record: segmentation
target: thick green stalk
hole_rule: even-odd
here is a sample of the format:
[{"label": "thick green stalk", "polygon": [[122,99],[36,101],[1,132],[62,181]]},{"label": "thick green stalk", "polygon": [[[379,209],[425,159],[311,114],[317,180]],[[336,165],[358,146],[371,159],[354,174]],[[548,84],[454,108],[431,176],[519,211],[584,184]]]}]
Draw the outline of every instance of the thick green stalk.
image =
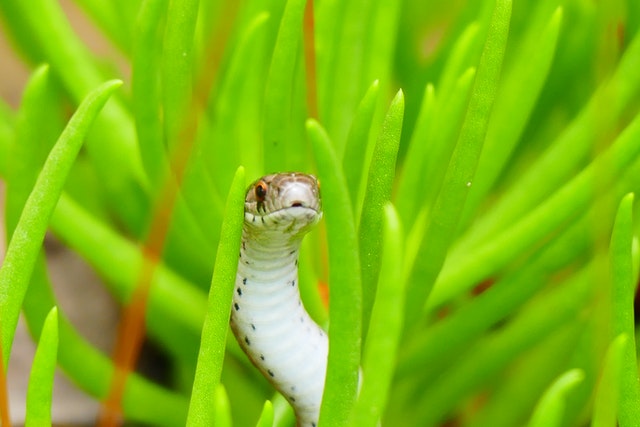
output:
[{"label": "thick green stalk", "polygon": [[548,292],[546,296],[532,303],[505,326],[470,348],[473,357],[466,357],[461,359],[436,380],[428,384],[424,384],[418,401],[413,403],[417,409],[416,422],[426,426],[431,426],[442,420],[447,413],[455,408],[461,400],[490,381],[516,357],[535,345],[559,327],[580,320],[575,318],[584,310],[586,302],[593,296],[595,285],[595,270],[594,262],[569,279],[564,285]]},{"label": "thick green stalk", "polygon": [[[55,98],[46,67],[42,67],[35,72],[25,92],[20,115],[17,145],[12,148],[16,161],[8,172],[10,184],[7,189],[7,210],[6,215],[8,236],[12,234],[21,212],[41,168],[50,145],[47,139],[56,140],[52,130],[45,127],[35,128],[32,124],[37,117],[47,117],[51,120],[51,98]],[[99,398],[106,395],[113,368],[106,357],[89,345],[73,328],[62,312],[59,312],[59,339],[58,362],[82,389]],[[163,390],[134,375],[130,379],[125,396],[126,417],[132,419],[137,419],[150,424],[172,426],[183,425],[186,414],[186,403],[183,398]],[[33,274],[22,308],[31,331],[35,338],[39,336],[47,315],[56,304],[45,268],[44,260],[41,255],[36,261]],[[147,401],[156,403],[160,407],[151,410]],[[58,202],[59,209],[62,198]]]},{"label": "thick green stalk", "polygon": [[362,271],[362,290],[363,306],[362,310],[363,326],[363,338],[367,336],[367,331],[372,308],[375,299],[383,247],[379,236],[383,234],[384,212],[385,205],[391,201],[392,188],[395,176],[397,155],[400,142],[404,111],[404,94],[399,90],[391,104],[376,143],[369,171],[364,201],[358,231],[360,254],[360,263]]},{"label": "thick green stalk", "polygon": [[358,400],[351,414],[350,426],[374,426],[381,420],[386,404],[396,364],[395,362],[402,332],[403,311],[405,295],[405,286],[403,250],[404,245],[402,228],[397,213],[391,204],[387,204],[384,209],[383,251],[377,293],[372,311],[369,332],[363,353],[362,374],[363,379]]},{"label": "thick green stalk", "polygon": [[162,62],[162,34],[168,1],[144,0],[141,5],[137,21],[137,30],[133,43],[132,68],[132,106],[142,163],[153,190],[157,190],[162,183],[168,171],[168,160],[166,155],[163,129],[161,105],[160,74],[159,70]]},{"label": "thick green stalk", "polygon": [[[86,148],[110,202],[110,206],[134,233],[139,231],[147,208],[143,190],[146,185],[146,177],[143,170],[136,144],[136,138],[132,120],[121,101],[116,99],[108,105],[97,119],[89,135]],[[80,104],[86,95],[104,80],[103,73],[89,50],[72,29],[60,5],[52,0],[35,0],[27,3],[17,0],[8,0],[0,3],[0,7],[4,10],[7,20],[21,22],[20,31],[29,32],[28,42],[33,43],[37,52],[36,62],[44,61],[50,64],[52,74],[58,77],[76,104]]]},{"label": "thick green stalk", "polygon": [[227,201],[224,220],[222,226],[220,244],[217,254],[209,295],[207,313],[202,330],[202,334],[193,388],[187,421],[187,426],[204,426],[221,425],[214,422],[221,416],[219,409],[210,403],[219,392],[220,377],[224,360],[231,304],[236,275],[244,217],[244,205],[245,183],[244,169],[242,167],[237,170]]},{"label": "thick green stalk", "polygon": [[621,427],[634,426],[640,419],[640,384],[638,376],[638,366],[636,356],[635,332],[634,311],[634,300],[637,278],[633,274],[632,247],[633,231],[632,208],[634,198],[632,194],[628,194],[621,201],[611,237],[610,258],[612,281],[612,293],[613,337],[623,334],[629,338],[621,356],[621,372],[625,372],[619,379],[618,423]]},{"label": "thick green stalk", "polygon": [[361,192],[362,183],[367,169],[366,154],[370,152],[369,146],[372,139],[370,135],[379,94],[379,84],[376,79],[372,84],[359,104],[349,131],[342,161],[343,168],[354,210],[357,215]]},{"label": "thick green stalk", "polygon": [[289,0],[286,4],[273,54],[267,82],[263,123],[264,161],[265,171],[269,173],[301,169],[304,162],[306,151],[302,141],[292,138],[290,130],[292,126],[293,85],[297,77],[296,70],[296,65],[301,54],[301,30],[306,0]]},{"label": "thick green stalk", "polygon": [[640,115],[634,120],[618,137],[612,146],[595,159],[590,165],[572,180],[556,191],[551,197],[531,211],[512,226],[492,236],[490,241],[476,248],[458,248],[450,254],[428,302],[430,307],[438,306],[480,282],[508,264],[513,259],[552,232],[567,224],[578,214],[584,211],[598,193],[598,189],[608,188],[622,176],[625,171],[640,154],[640,145],[636,143],[640,134]]},{"label": "thick green stalk", "polygon": [[466,224],[485,198],[506,165],[522,134],[542,89],[552,64],[562,23],[562,8],[558,7],[540,34],[539,28],[533,27],[525,43],[519,50],[519,54],[505,74],[487,130],[486,143],[479,160],[475,183],[472,187],[461,223]]},{"label": "thick green stalk", "polygon": [[602,370],[595,393],[593,413],[591,421],[591,427],[605,427],[616,425],[618,418],[620,407],[620,393],[624,379],[629,374],[623,369],[625,356],[629,342],[629,337],[624,334],[621,334],[611,341],[604,359]]},{"label": "thick green stalk", "polygon": [[361,273],[356,228],[345,178],[335,151],[327,134],[315,120],[308,120],[307,129],[314,150],[319,172],[319,178],[323,184],[323,207],[326,219],[327,237],[329,244],[329,261],[331,268],[329,275],[330,291],[329,312],[330,316],[328,365],[320,419],[320,426],[329,427],[347,425],[348,416],[356,399],[361,347],[362,302]]},{"label": "thick green stalk", "polygon": [[[34,71],[24,90],[19,113],[16,122],[16,132],[15,139],[10,146],[7,155],[16,161],[9,162],[6,175],[8,188],[6,199],[6,214],[5,223],[9,238],[15,228],[24,205],[51,148],[60,134],[64,125],[59,114],[55,113],[57,105],[59,101],[48,65],[42,65]],[[34,126],[33,123],[42,123],[42,126]]]},{"label": "thick green stalk", "polygon": [[511,0],[497,0],[488,35],[478,68],[467,112],[440,191],[435,203],[414,268],[410,276],[407,304],[407,325],[412,325],[419,316],[435,280],[441,269],[457,228],[460,215],[474,177],[475,171],[484,141],[488,120],[499,80],[502,61],[507,40],[511,13]]},{"label": "thick green stalk", "polygon": [[121,81],[110,81],[100,86],[90,93],[78,109],[63,132],[49,155],[24,208],[8,247],[4,262],[0,271],[0,320],[1,344],[3,351],[3,362],[6,368],[21,307],[31,276],[50,218],[62,191],[68,173],[80,149],[91,124],[115,89],[121,85]]},{"label": "thick green stalk", "polygon": [[640,66],[640,34],[637,34],[627,48],[614,74],[600,86],[576,118],[566,126],[561,134],[530,168],[518,176],[517,185],[513,185],[492,207],[491,211],[475,222],[473,227],[458,243],[466,251],[484,242],[492,240],[495,234],[524,215],[552,193],[575,173],[576,168],[583,164],[588,155],[593,152],[594,144],[601,139],[605,139],[618,126],[621,118],[640,91],[640,75],[637,71]]},{"label": "thick green stalk", "polygon": [[[186,145],[184,141],[178,141],[178,137],[184,132],[185,128],[196,123],[195,118],[185,117],[185,113],[191,113],[195,112],[190,107],[192,102],[194,50],[194,38],[199,0],[174,0],[169,3],[166,22],[161,66],[163,113],[165,128],[165,143],[170,154],[173,149]],[[193,122],[188,122],[189,118]]]},{"label": "thick green stalk", "polygon": [[418,116],[411,136],[402,168],[396,181],[397,187],[395,200],[402,222],[407,229],[411,229],[415,220],[418,217],[422,199],[416,195],[422,194],[425,184],[423,171],[431,149],[433,129],[437,112],[437,101],[434,86],[428,83],[425,88]]}]

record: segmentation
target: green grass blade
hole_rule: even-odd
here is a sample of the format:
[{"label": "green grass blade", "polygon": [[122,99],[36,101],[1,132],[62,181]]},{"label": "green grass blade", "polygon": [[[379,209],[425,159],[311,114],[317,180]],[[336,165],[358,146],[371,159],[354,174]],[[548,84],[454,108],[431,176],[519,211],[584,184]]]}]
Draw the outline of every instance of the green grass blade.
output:
[{"label": "green grass blade", "polygon": [[[27,199],[41,167],[40,161],[44,161],[41,144],[47,147],[47,138],[55,139],[44,126],[39,129],[33,129],[31,120],[40,115],[53,119],[49,98],[55,97],[51,90],[50,83],[45,67],[36,71],[24,95],[20,122],[24,124],[19,137],[20,150],[24,150],[21,155],[27,157],[18,162],[22,167],[12,166],[10,181],[17,185],[8,185],[6,197],[14,202],[7,204],[7,234],[12,234],[13,228],[19,217],[24,203]],[[106,396],[113,368],[108,359],[84,341],[60,311],[59,320],[59,336],[60,342],[58,356],[59,363],[82,389],[99,398]],[[184,419],[186,415],[186,403],[182,397],[163,390],[134,375],[130,380],[125,396],[125,404],[132,403],[126,411],[127,418],[140,420],[149,424],[172,426],[184,425]],[[40,335],[42,326],[51,308],[57,305],[54,299],[45,269],[43,257],[39,257],[36,261],[35,268],[25,298],[23,308],[28,325],[34,337]],[[154,402],[160,407],[154,409],[146,402]],[[86,232],[91,235],[92,229]]]},{"label": "green grass blade", "polygon": [[365,154],[370,152],[369,147],[371,139],[371,130],[375,111],[378,100],[379,88],[378,79],[369,88],[359,105],[357,109],[348,135],[343,158],[342,163],[354,211],[357,212],[356,206],[359,206],[360,194],[360,190],[366,168]]},{"label": "green grass blade", "polygon": [[[229,188],[234,171],[238,164],[244,165],[248,177],[256,177],[262,174],[263,161],[261,149],[262,144],[258,144],[261,138],[259,122],[258,101],[252,103],[244,97],[249,84],[244,68],[258,53],[266,36],[271,18],[268,13],[264,12],[253,17],[240,34],[223,80],[217,92],[213,109],[210,141],[202,144],[206,159],[206,165],[220,192]],[[249,96],[256,97],[256,93],[252,90]],[[243,140],[243,145],[237,142]]]},{"label": "green grass blade", "polygon": [[[564,372],[576,366],[574,356],[576,352],[566,350],[578,348],[580,338],[585,338],[585,322],[575,322],[564,326],[553,332],[537,346],[510,365],[509,370],[509,375],[502,377],[499,383],[495,385],[488,399],[481,409],[476,413],[468,427],[483,427],[487,425],[494,427],[507,427],[525,425],[531,418],[532,414],[541,398],[550,385]],[[564,410],[565,418],[569,418],[572,413],[566,407],[570,405],[574,408],[579,406],[572,403],[579,390],[574,390],[571,394],[566,395],[567,404]],[[591,385],[591,381],[583,381],[580,385],[580,390],[588,389]],[[581,369],[585,375],[587,377],[585,369]]]},{"label": "green grass blade", "polygon": [[488,192],[492,188],[518,142],[542,89],[552,64],[562,23],[562,8],[558,7],[549,20],[545,28],[540,32],[533,28],[525,45],[520,48],[518,58],[514,60],[514,64],[507,72],[498,94],[487,131],[486,143],[479,160],[475,183],[472,187],[465,209],[463,224],[468,221]]},{"label": "green grass blade", "polygon": [[213,405],[209,402],[209,406],[213,408],[213,413],[214,415],[211,424],[205,424],[203,425],[220,427],[230,427],[233,425],[232,420],[230,404],[228,395],[223,385],[219,383],[216,387],[213,397]]},{"label": "green grass blade", "polygon": [[564,410],[566,403],[566,395],[584,379],[584,372],[576,368],[565,373],[554,382],[540,399],[529,422],[528,427],[559,427],[562,425]]},{"label": "green grass blade", "polygon": [[294,411],[289,403],[280,393],[276,393],[272,399],[274,411],[274,420],[273,427],[290,427],[296,423]]},{"label": "green grass blade", "polygon": [[362,301],[363,337],[366,337],[369,319],[375,298],[382,250],[382,243],[379,236],[383,234],[384,212],[384,206],[390,202],[395,175],[397,154],[400,143],[404,113],[404,94],[400,90],[391,103],[376,143],[368,175],[367,184],[358,233],[359,241],[362,284]]},{"label": "green grass blade", "polygon": [[435,201],[442,189],[445,178],[456,144],[459,133],[469,106],[469,99],[476,75],[476,69],[472,67],[464,71],[455,82],[452,94],[448,96],[441,95],[433,120],[436,126],[432,128],[430,134],[421,143],[426,145],[422,168],[419,172],[419,182],[413,194],[408,194],[407,197],[414,197],[417,209],[425,208],[430,212],[434,207]]},{"label": "green grass blade", "polygon": [[299,259],[299,285],[301,298],[304,304],[305,308],[316,323],[323,326],[328,324],[328,311],[323,298],[320,293],[319,280],[319,273],[315,270],[314,266],[318,261],[313,259],[317,255],[314,251],[314,245],[315,241],[311,241],[311,239],[305,239],[302,244],[302,248]]},{"label": "green grass blade", "polygon": [[[640,76],[638,72],[640,53],[640,34],[636,34],[632,42],[627,48],[613,76],[600,86],[576,118],[567,126],[563,132],[551,145],[549,149],[525,172],[519,175],[517,184],[507,191],[485,216],[477,221],[473,228],[459,243],[468,249],[487,239],[491,240],[496,232],[506,225],[512,223],[539,203],[568,179],[593,151],[593,144],[613,131],[619,123],[621,117],[630,104],[640,91]],[[606,109],[602,110],[602,105],[607,105]]]},{"label": "green grass blade", "polygon": [[330,294],[329,311],[330,317],[329,338],[330,346],[329,350],[327,374],[320,417],[320,425],[327,427],[346,425],[349,414],[356,399],[361,346],[361,271],[359,261],[357,235],[344,175],[328,135],[315,120],[307,120],[307,131],[312,144],[318,166],[319,178],[322,183],[323,200],[329,249],[329,262],[332,267],[329,274]]},{"label": "green grass blade", "polygon": [[451,48],[451,52],[447,56],[446,62],[444,66],[436,86],[440,98],[443,103],[451,96],[455,96],[457,83],[461,75],[471,67],[475,67],[482,49],[482,38],[483,34],[480,30],[480,24],[477,22],[472,22],[465,27]]},{"label": "green grass blade", "polygon": [[218,415],[211,403],[219,383],[225,351],[232,297],[235,281],[244,215],[245,180],[243,168],[238,168],[227,201],[222,228],[220,243],[215,264],[209,296],[207,313],[202,331],[201,343],[187,422],[187,426],[212,426]]},{"label": "green grass blade", "polygon": [[485,46],[479,64],[468,109],[446,174],[419,251],[418,258],[410,277],[407,304],[407,314],[408,324],[412,324],[418,318],[443,263],[457,227],[459,218],[473,179],[478,159],[483,145],[488,119],[497,88],[503,56],[506,45],[511,13],[511,0],[498,0],[496,4]]},{"label": "green grass blade", "polygon": [[628,346],[629,337],[622,333],[614,339],[610,344],[604,359],[601,375],[595,393],[595,399],[591,423],[591,427],[607,427],[616,425],[619,408],[620,391],[624,377],[628,375],[623,369],[626,350]]},{"label": "green grass blade", "polygon": [[413,402],[418,412],[416,420],[421,425],[430,426],[442,420],[464,398],[490,381],[515,358],[538,343],[562,325],[573,320],[582,312],[587,301],[592,297],[595,286],[594,262],[575,275],[565,284],[551,291],[527,307],[505,326],[471,348],[473,356],[460,359],[436,380],[422,386],[421,394],[417,402]]},{"label": "green grass blade", "polygon": [[14,114],[10,107],[7,105],[0,98],[0,176],[5,178],[8,167],[8,155],[10,148],[10,143],[14,137],[14,121],[15,119]]},{"label": "green grass blade", "polygon": [[640,383],[638,377],[638,370],[635,341],[634,302],[636,279],[633,274],[632,247],[633,231],[632,208],[634,198],[633,194],[629,194],[621,200],[611,238],[610,257],[612,280],[612,292],[613,336],[623,334],[629,338],[621,357],[621,369],[624,374],[620,378],[620,385],[618,409],[618,419],[620,427],[633,426],[640,418]]},{"label": "green grass blade", "polygon": [[[541,253],[532,255],[528,260],[526,265],[506,274],[494,283],[485,291],[449,315],[432,325],[409,345],[403,348],[403,356],[399,362],[398,375],[404,377],[409,376],[419,368],[425,379],[432,379],[438,376],[441,371],[450,365],[452,359],[458,356],[469,342],[473,342],[516,311],[529,299],[547,285],[553,272],[574,261],[574,251],[589,248],[597,239],[588,232],[593,217],[586,215],[576,222],[548,245],[543,248]],[[446,341],[446,346],[440,345]],[[598,219],[604,223],[603,218]]]},{"label": "green grass blade", "polygon": [[[363,46],[362,75],[360,82],[356,82],[363,94],[367,84],[372,81],[379,80],[381,85],[381,93],[389,93],[393,79],[392,75],[393,69],[392,64],[395,52],[397,48],[396,42],[402,3],[394,1],[378,0],[372,2],[368,20],[363,19],[360,10],[355,10],[355,18],[364,21],[366,34]],[[350,85],[354,83],[344,79],[343,85]],[[349,105],[355,105],[356,99]],[[326,88],[331,91],[337,88]],[[340,39],[336,45],[342,44]]]},{"label": "green grass blade", "polygon": [[193,81],[194,39],[199,0],[170,0],[166,18],[165,32],[163,44],[161,76],[162,80],[162,100],[166,142],[169,152],[179,146],[179,134],[187,124],[184,112],[191,112],[189,107],[192,99]]},{"label": "green grass blade", "polygon": [[[107,396],[114,369],[110,359],[92,346],[78,333],[59,309],[59,334],[58,361],[64,370],[82,390],[98,399],[102,399]],[[136,374],[129,374],[123,399],[124,419],[141,422],[147,425],[173,427],[184,426],[187,410],[187,401],[183,396],[165,389]],[[57,305],[45,268],[44,260],[39,257],[23,307],[29,328],[34,336],[39,336],[45,319],[51,308]]]},{"label": "green grass blade", "polygon": [[25,427],[51,426],[51,408],[54,377],[56,365],[58,348],[58,319],[57,308],[53,307],[47,316],[44,323],[34,358],[31,371],[27,393],[26,411],[25,418]]},{"label": "green grass blade", "polygon": [[[492,327],[512,313],[545,284],[544,276],[540,272],[530,268],[526,268],[522,271],[506,277],[492,285],[490,289],[478,296],[471,302],[435,324],[422,334],[404,350],[398,368],[398,375],[405,377],[411,377],[418,369],[427,380],[436,378],[467,345],[475,340]],[[440,344],[446,341],[446,347]]]},{"label": "green grass blade", "polygon": [[87,132],[93,121],[115,89],[121,85],[121,81],[109,81],[91,92],[78,109],[54,146],[26,203],[22,214],[11,239],[0,273],[0,329],[5,367],[7,363],[22,302],[52,213],[63,188],[67,175],[79,151]]},{"label": "green grass blade", "polygon": [[[112,294],[122,303],[127,303],[134,291],[142,266],[144,256],[140,247],[122,236],[79,206],[70,197],[63,193],[51,220],[51,227],[58,237],[88,261],[105,279],[105,284]],[[148,326],[151,332],[172,348],[178,350],[184,345],[185,333],[172,337],[172,331],[163,331],[164,321],[169,320],[177,327],[186,329],[193,337],[199,336],[206,310],[205,294],[194,285],[190,283],[163,264],[159,264],[153,279],[149,296],[147,318]]]},{"label": "green grass blade", "polygon": [[362,372],[362,384],[358,400],[351,415],[350,425],[359,426],[374,426],[382,417],[390,390],[390,386],[396,364],[395,357],[398,352],[402,330],[403,310],[405,294],[405,280],[403,270],[403,249],[404,245],[402,228],[397,213],[390,203],[384,208],[384,223],[383,252],[377,293],[371,317],[370,328],[363,355]]},{"label": "green grass blade", "polygon": [[157,189],[168,170],[167,160],[165,150],[161,107],[160,78],[159,71],[162,61],[162,32],[168,1],[143,0],[137,20],[138,31],[133,42],[132,71],[132,105],[142,162],[152,187]]},{"label": "green grass blade", "polygon": [[366,55],[366,28],[371,17],[373,2],[356,0],[345,2],[338,2],[334,4],[319,2],[314,3],[316,11],[316,41],[318,64],[318,89],[319,115],[335,145],[338,157],[342,159],[345,153],[345,142],[348,138],[349,126],[353,127],[354,111],[359,99],[363,96],[367,84],[374,80],[379,80],[380,76],[375,76],[367,82],[363,75],[363,62]]},{"label": "green grass blade", "polygon": [[640,115],[618,136],[613,145],[577,176],[558,190],[545,202],[541,204],[518,222],[500,233],[494,234],[488,243],[475,249],[466,247],[458,246],[450,254],[428,302],[430,307],[437,306],[475,285],[504,266],[532,244],[562,226],[566,225],[574,217],[585,210],[596,194],[598,188],[605,188],[621,176],[640,153],[640,145],[636,143],[640,135]]},{"label": "green grass blade", "polygon": [[434,87],[431,83],[426,85],[415,126],[411,136],[402,168],[399,175],[395,200],[402,222],[407,229],[411,229],[415,220],[418,216],[421,198],[415,196],[420,193],[425,183],[423,172],[425,162],[428,157],[433,129],[438,106]]},{"label": "green grass blade", "polygon": [[299,170],[303,168],[306,150],[301,141],[290,137],[289,131],[292,126],[292,106],[294,102],[292,94],[292,86],[297,77],[296,70],[296,65],[301,54],[301,30],[306,0],[289,0],[286,4],[273,53],[272,61],[267,80],[263,126],[264,158],[265,172],[270,173],[291,170]]},{"label": "green grass blade", "polygon": [[[137,148],[135,133],[131,117],[120,100],[114,98],[105,108],[92,127],[86,147],[90,157],[111,202],[111,206],[132,232],[140,231],[148,205],[142,190],[146,184],[146,180]],[[59,79],[76,104],[80,104],[86,95],[105,80],[99,65],[71,27],[60,5],[52,0],[36,0],[27,3],[19,0],[9,0],[0,2],[0,6],[15,13],[6,18],[10,20],[17,20],[24,23],[24,29],[30,33],[29,40],[36,45],[39,52],[37,62],[49,62],[51,72]]]},{"label": "green grass blade", "polygon": [[274,409],[271,401],[267,400],[264,405],[262,412],[258,421],[255,427],[272,427],[274,424]]},{"label": "green grass blade", "polygon": [[[8,154],[15,160],[9,163],[6,177],[10,189],[6,198],[6,229],[10,231],[14,230],[23,207],[50,150],[63,129],[63,124],[57,108],[57,96],[48,65],[44,65],[37,68],[33,73],[23,93],[20,109],[16,122],[15,138]],[[34,127],[33,123],[42,123]]]}]

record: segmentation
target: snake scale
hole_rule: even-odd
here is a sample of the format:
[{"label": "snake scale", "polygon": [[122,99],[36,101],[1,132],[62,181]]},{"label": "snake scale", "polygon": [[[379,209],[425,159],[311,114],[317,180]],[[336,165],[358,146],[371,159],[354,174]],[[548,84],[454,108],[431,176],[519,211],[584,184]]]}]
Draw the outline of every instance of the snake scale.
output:
[{"label": "snake scale", "polygon": [[298,286],[298,255],[303,236],[322,219],[321,202],[318,181],[311,175],[299,173],[284,173],[264,176],[248,187],[245,200],[245,214],[241,248],[231,315],[231,327],[240,345],[253,363],[283,396],[290,402],[296,414],[298,426],[317,427],[325,379],[328,349],[328,339],[326,333],[312,320],[301,302]]}]

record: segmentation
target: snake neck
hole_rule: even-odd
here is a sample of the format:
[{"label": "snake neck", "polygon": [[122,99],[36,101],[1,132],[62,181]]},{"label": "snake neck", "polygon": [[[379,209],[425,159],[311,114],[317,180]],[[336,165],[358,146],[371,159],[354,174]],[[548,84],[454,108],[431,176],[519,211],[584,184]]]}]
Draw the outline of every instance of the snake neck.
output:
[{"label": "snake neck", "polygon": [[240,254],[239,269],[255,274],[255,279],[263,280],[266,271],[270,271],[284,269],[288,271],[294,271],[297,276],[297,262],[299,251],[301,244],[301,239],[294,239],[281,236],[275,238],[266,233],[257,236],[250,232],[244,230]]},{"label": "snake neck", "polygon": [[298,286],[298,256],[300,245],[300,239],[247,239],[245,234],[241,248],[232,311],[231,326],[238,341],[252,361],[272,384],[287,398],[294,408],[300,426],[313,427],[317,424],[325,377],[328,348],[328,341],[325,333],[308,315],[301,301]]}]

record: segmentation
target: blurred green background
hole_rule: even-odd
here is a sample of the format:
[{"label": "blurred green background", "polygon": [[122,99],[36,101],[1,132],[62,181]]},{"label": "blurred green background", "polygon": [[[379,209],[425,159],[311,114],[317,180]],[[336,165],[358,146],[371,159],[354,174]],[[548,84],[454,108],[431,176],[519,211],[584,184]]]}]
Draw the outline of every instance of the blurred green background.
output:
[{"label": "blurred green background", "polygon": [[[206,302],[214,264],[233,251],[220,235],[238,166],[245,167],[247,183],[268,172],[295,170],[318,174],[323,184],[326,223],[304,241],[299,282],[305,306],[333,338],[323,422],[327,425],[374,425],[378,417],[389,426],[574,426],[637,425],[640,415],[633,299],[638,276],[637,219],[631,194],[640,188],[640,35],[640,3],[634,0],[449,1],[319,0],[314,1],[78,0],[0,1],[0,175],[5,194],[6,241],[12,235],[33,185],[51,196],[32,203],[31,213],[52,231],[40,259],[36,247],[14,257],[23,267],[5,266],[0,275],[2,313],[21,307],[35,342],[53,305],[61,307],[55,332],[58,349],[42,359],[55,361],[90,400],[67,400],[88,411],[71,415],[54,409],[54,421],[93,423],[100,402],[113,400],[118,381],[114,365],[129,363],[114,348],[137,348],[146,335],[140,374],[130,376],[114,407],[101,408],[143,425],[185,425],[203,321],[214,310],[226,310],[225,301]],[[210,400],[221,425],[267,425],[293,425],[293,414],[230,339],[224,357],[198,369],[221,369],[221,392],[192,398]],[[9,364],[9,394],[16,422],[22,421],[27,372]],[[61,161],[51,153],[76,138],[87,142]],[[68,172],[60,169],[35,184],[43,164],[73,164]],[[44,234],[23,220],[26,240],[38,242]],[[3,314],[3,344],[9,342],[13,315]],[[123,87],[100,86],[109,79],[122,79]],[[356,384],[359,365],[364,373],[359,399]],[[266,399],[274,403],[275,419],[263,407]],[[70,123],[74,110],[92,104],[96,115],[81,109]],[[13,358],[24,361],[19,345],[14,343]],[[58,200],[54,182],[66,183]],[[226,324],[212,332],[224,338]]]}]

